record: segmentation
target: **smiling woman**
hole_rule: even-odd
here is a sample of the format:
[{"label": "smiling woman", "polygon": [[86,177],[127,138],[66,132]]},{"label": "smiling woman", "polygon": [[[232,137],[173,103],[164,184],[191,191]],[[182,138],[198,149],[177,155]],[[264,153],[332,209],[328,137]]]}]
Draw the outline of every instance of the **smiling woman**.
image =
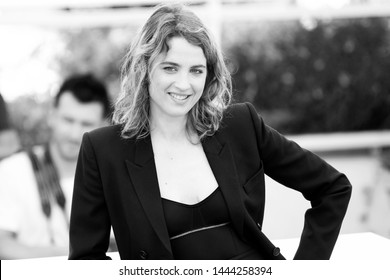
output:
[{"label": "smiling woman", "polygon": [[[170,50],[173,38],[176,43],[175,56],[185,56],[186,63],[192,62],[191,73],[203,71],[199,76],[206,76],[204,93],[189,113],[186,123],[188,132],[192,129],[198,132],[201,138],[208,134],[211,134],[218,129],[220,120],[224,109],[231,99],[231,83],[230,74],[225,65],[221,52],[218,48],[210,32],[203,24],[191,11],[183,10],[176,14],[164,9],[160,9],[149,18],[138,35],[133,41],[129,51],[126,55],[122,70],[123,79],[121,92],[116,104],[116,110],[113,115],[115,123],[123,123],[122,136],[142,138],[148,135],[150,130],[149,115],[150,106],[148,90],[150,78],[158,64],[154,61],[159,60],[166,63],[172,62],[174,65],[160,65],[168,72],[179,70],[177,63],[169,60]],[[181,48],[183,43],[192,50],[187,53]],[[203,57],[203,61],[194,61],[200,57]],[[190,65],[181,65],[188,68]],[[195,54],[194,58],[190,57]]]},{"label": "smiling woman", "polygon": [[195,14],[181,4],[159,5],[135,38],[125,58],[122,75],[122,91],[116,103],[114,115],[115,125],[95,130],[84,135],[76,172],[70,229],[70,259],[105,259],[112,225],[121,259],[285,259],[279,250],[262,232],[265,198],[265,174],[293,189],[300,191],[312,204],[305,217],[305,225],[295,259],[328,259],[335,244],[350,197],[351,187],[347,178],[314,154],[300,147],[265,124],[250,103],[231,105],[231,78],[220,50],[208,30]]},{"label": "smiling woman", "polygon": [[178,37],[173,37],[168,43],[169,48],[166,54],[160,54],[154,63],[149,85],[150,103],[150,117],[152,130],[156,125],[156,121],[160,121],[167,117],[171,119],[163,121],[186,121],[186,115],[201,97],[204,89],[207,72],[206,67],[206,59],[201,48],[188,43],[184,38]]}]

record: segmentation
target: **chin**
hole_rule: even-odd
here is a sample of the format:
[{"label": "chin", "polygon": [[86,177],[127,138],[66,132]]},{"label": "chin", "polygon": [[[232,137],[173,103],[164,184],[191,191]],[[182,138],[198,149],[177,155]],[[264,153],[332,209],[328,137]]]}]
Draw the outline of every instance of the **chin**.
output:
[{"label": "chin", "polygon": [[172,108],[171,113],[171,114],[179,117],[180,116],[184,116],[188,114],[194,106],[194,105],[190,104],[192,105],[184,107],[178,108]]}]

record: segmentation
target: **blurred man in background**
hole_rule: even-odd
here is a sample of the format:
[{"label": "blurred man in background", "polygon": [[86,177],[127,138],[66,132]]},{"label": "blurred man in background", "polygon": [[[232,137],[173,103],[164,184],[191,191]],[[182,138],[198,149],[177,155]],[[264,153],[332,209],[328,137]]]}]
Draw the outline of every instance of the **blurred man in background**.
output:
[{"label": "blurred man in background", "polygon": [[15,130],[11,126],[9,120],[6,104],[0,93],[0,160],[14,153],[20,149],[20,143],[19,138]]},{"label": "blurred man in background", "polygon": [[108,94],[104,84],[90,75],[72,76],[63,83],[54,101],[53,109],[48,120],[51,131],[51,140],[45,145],[37,146],[28,151],[23,151],[9,157],[0,162],[0,259],[12,259],[68,255],[68,227],[75,169],[83,133],[104,125],[107,121],[110,109],[110,103]]}]

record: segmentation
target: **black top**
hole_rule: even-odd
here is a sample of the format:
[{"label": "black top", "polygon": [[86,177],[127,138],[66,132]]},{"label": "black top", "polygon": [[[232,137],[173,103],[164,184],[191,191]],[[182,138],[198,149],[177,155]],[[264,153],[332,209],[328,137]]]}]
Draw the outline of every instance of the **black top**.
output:
[{"label": "black top", "polygon": [[230,219],[227,207],[220,188],[217,188],[213,193],[199,203],[193,205],[189,205],[162,198],[164,212],[172,247],[174,259],[261,259],[260,255],[256,252],[247,244],[241,240],[230,224]]}]

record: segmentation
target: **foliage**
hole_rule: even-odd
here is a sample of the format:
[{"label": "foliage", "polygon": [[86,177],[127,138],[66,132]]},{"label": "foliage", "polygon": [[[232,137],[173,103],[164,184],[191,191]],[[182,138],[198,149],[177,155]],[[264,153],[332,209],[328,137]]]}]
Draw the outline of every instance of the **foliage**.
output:
[{"label": "foliage", "polygon": [[236,90],[236,101],[252,101],[272,126],[284,133],[300,133],[386,129],[390,129],[390,80],[387,76],[390,70],[389,31],[389,20],[384,18],[368,18],[364,19],[344,19],[328,21],[294,22],[260,22],[251,26],[229,26],[229,32],[240,34],[240,42],[226,36],[226,52],[231,59],[231,64],[235,71],[233,77]]},{"label": "foliage", "polygon": [[[276,21],[236,24],[223,27],[222,45],[232,71],[236,102],[248,101],[253,103],[269,124],[283,133],[301,133],[390,129],[390,80],[387,76],[390,71],[389,19],[384,18],[283,21]],[[136,32],[135,27],[123,27],[119,28],[67,29],[58,31],[62,42],[63,48],[54,53],[50,67],[58,73],[61,79],[75,73],[91,72],[106,82],[114,100],[119,90],[120,63],[127,47]],[[12,121],[22,137],[22,144],[26,146],[47,141],[50,134],[47,124],[47,118],[53,92],[44,95],[33,93],[29,96],[22,97],[9,104]]]},{"label": "foliage", "polygon": [[32,95],[26,95],[18,98],[10,104],[10,113],[12,117],[13,126],[14,126],[20,138],[22,147],[30,147],[34,145],[44,143],[48,141],[50,133],[49,127],[47,122],[48,116],[50,113],[51,102],[47,99],[42,99]]},{"label": "foliage", "polygon": [[84,29],[62,30],[61,33],[62,39],[66,47],[66,51],[58,54],[56,61],[60,74],[64,77],[77,73],[81,73],[90,72],[105,82],[113,98],[115,97],[119,90],[119,80],[121,63],[127,47],[137,30],[133,27],[122,28],[94,28]]}]

